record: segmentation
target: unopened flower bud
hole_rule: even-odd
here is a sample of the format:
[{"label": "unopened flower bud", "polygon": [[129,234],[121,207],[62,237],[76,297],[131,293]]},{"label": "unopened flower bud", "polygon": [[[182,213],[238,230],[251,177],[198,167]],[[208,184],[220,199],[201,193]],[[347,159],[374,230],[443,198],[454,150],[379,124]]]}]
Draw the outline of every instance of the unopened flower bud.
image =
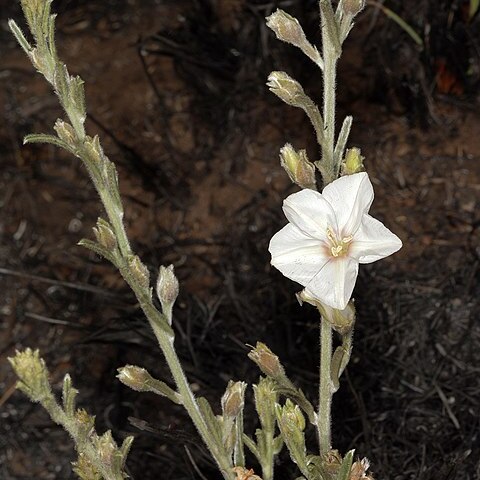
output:
[{"label": "unopened flower bud", "polygon": [[277,420],[281,423],[280,427],[281,427],[282,432],[293,435],[303,432],[306,426],[305,418],[301,411],[299,406],[294,404],[291,400],[287,399],[285,405],[282,407],[277,404],[276,409],[277,416]]},{"label": "unopened flower bud", "polygon": [[275,406],[278,400],[278,394],[275,388],[275,381],[270,378],[260,377],[258,385],[253,385],[254,392],[255,406],[263,429],[267,431],[273,431],[275,427]]},{"label": "unopened flower bud", "polygon": [[342,4],[342,7],[344,14],[352,16],[352,18],[354,17],[364,9],[366,4],[365,0],[344,0]]},{"label": "unopened flower bud", "polygon": [[345,157],[342,163],[341,170],[342,175],[350,175],[361,172],[365,170],[363,163],[364,158],[361,154],[361,152],[359,148],[354,147],[347,150]]},{"label": "unopened flower bud", "polygon": [[352,299],[347,305],[347,307],[343,310],[336,309],[320,303],[318,306],[322,316],[324,318],[331,324],[333,329],[343,335],[347,333],[353,328],[355,320],[355,308]]},{"label": "unopened flower bud", "polygon": [[113,464],[114,456],[118,449],[116,443],[113,438],[110,430],[108,430],[103,435],[94,437],[94,445],[99,458],[104,465],[109,466]]},{"label": "unopened flower bud", "polygon": [[125,365],[127,366],[118,369],[119,375],[118,373],[117,378],[125,385],[136,391],[143,392],[150,391],[149,382],[151,382],[153,379],[146,369],[137,366],[131,365]]},{"label": "unopened flower bud", "polygon": [[149,281],[150,277],[148,269],[141,261],[137,255],[132,255],[129,259],[129,266],[131,274],[138,283],[142,288],[147,289],[150,285]]},{"label": "unopened flower bud", "polygon": [[40,402],[47,397],[52,396],[49,380],[49,374],[44,361],[39,354],[39,350],[32,350],[28,348],[22,352],[16,351],[14,358],[7,358],[19,379],[17,384],[17,388],[26,394],[33,402]]},{"label": "unopened flower bud", "polygon": [[101,218],[99,218],[97,222],[97,226],[93,228],[94,233],[98,243],[104,247],[111,253],[116,247],[117,243],[116,237],[109,223]]},{"label": "unopened flower bud", "polygon": [[268,78],[267,85],[271,91],[286,103],[292,106],[299,107],[301,108],[307,104],[309,100],[299,82],[296,81],[284,72],[276,71],[270,74]]},{"label": "unopened flower bud", "polygon": [[98,479],[103,477],[101,475],[96,468],[89,459],[84,453],[80,453],[78,457],[77,461],[72,463],[73,467],[73,471],[78,475],[81,480],[85,480]]},{"label": "unopened flower bud", "polygon": [[292,146],[293,145],[287,143],[280,151],[280,163],[287,173],[291,181],[304,188],[316,189],[315,166],[309,161],[305,150],[296,151]]},{"label": "unopened flower bud", "polygon": [[262,372],[266,375],[270,377],[275,378],[281,377],[285,375],[284,369],[280,362],[278,357],[264,344],[260,342],[257,342],[255,347],[248,353],[248,357],[257,364]]},{"label": "unopened flower bud", "polygon": [[266,23],[269,28],[276,34],[277,38],[288,43],[298,46],[306,39],[305,35],[301,26],[297,19],[280,9],[277,9],[275,12],[266,18],[267,22]]},{"label": "unopened flower bud", "polygon": [[172,322],[172,310],[179,293],[179,283],[177,278],[174,273],[174,266],[171,265],[167,267],[161,266],[159,272],[156,287],[156,292],[162,306],[162,309],[170,325]]},{"label": "unopened flower bud", "polygon": [[230,381],[224,394],[221,400],[223,415],[234,418],[243,410],[244,404],[244,398],[246,386],[246,383],[241,381],[237,382]]},{"label": "unopened flower bud", "polygon": [[332,449],[325,453],[323,457],[322,465],[325,470],[332,475],[336,475],[341,467],[342,462],[342,458],[338,450],[334,450]]},{"label": "unopened flower bud", "polygon": [[74,128],[68,123],[58,118],[55,123],[54,128],[57,133],[58,137],[70,146],[74,146],[77,140],[77,137]]},{"label": "unopened flower bud", "polygon": [[275,33],[278,39],[291,44],[299,48],[310,58],[315,62],[321,64],[322,60],[317,48],[312,45],[307,39],[303,30],[298,20],[279,8],[272,14],[266,18],[268,27]]}]

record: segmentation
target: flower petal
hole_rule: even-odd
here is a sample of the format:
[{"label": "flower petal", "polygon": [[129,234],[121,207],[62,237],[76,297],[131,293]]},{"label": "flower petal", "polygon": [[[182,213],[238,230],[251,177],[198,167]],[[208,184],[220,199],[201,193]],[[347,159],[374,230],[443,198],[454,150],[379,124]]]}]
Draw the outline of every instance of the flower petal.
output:
[{"label": "flower petal", "polygon": [[393,233],[381,222],[368,215],[364,215],[361,225],[356,233],[348,251],[348,255],[357,259],[360,264],[371,263],[388,256],[399,250],[402,246],[402,242],[398,236]]},{"label": "flower petal", "polygon": [[363,215],[368,212],[374,198],[374,194],[373,187],[367,173],[363,172],[344,176],[337,179],[325,187],[322,194],[334,210],[337,219],[339,236],[344,237],[350,235],[354,235],[361,223]]},{"label": "flower petal", "polygon": [[294,225],[288,224],[273,236],[270,242],[269,249],[272,256],[271,264],[279,270],[282,274],[304,286],[318,273],[329,259],[327,255],[324,247],[319,240],[306,235]]},{"label": "flower petal", "polygon": [[327,241],[327,228],[330,227],[336,229],[337,225],[334,212],[331,205],[327,202],[323,195],[313,190],[305,189],[291,195],[284,200],[283,207],[284,212],[288,220],[306,234],[316,239]]},{"label": "flower petal", "polygon": [[307,293],[313,296],[328,306],[341,310],[345,309],[351,297],[356,281],[358,274],[358,261],[350,257],[345,256],[330,260],[310,282],[306,286]]}]

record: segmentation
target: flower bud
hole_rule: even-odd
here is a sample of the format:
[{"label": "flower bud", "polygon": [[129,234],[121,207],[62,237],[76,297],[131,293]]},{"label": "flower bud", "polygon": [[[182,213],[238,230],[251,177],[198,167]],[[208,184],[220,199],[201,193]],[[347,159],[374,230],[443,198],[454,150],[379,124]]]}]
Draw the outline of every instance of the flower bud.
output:
[{"label": "flower bud", "polygon": [[347,307],[343,310],[336,309],[320,303],[318,307],[323,318],[324,318],[331,324],[333,329],[343,335],[347,333],[353,328],[355,320],[355,309],[352,299],[347,305]]},{"label": "flower bud", "polygon": [[245,382],[236,382],[230,381],[224,394],[221,400],[223,415],[234,418],[243,410],[244,404],[244,398],[246,386],[247,386]]},{"label": "flower bud", "polygon": [[141,261],[137,255],[131,255],[128,260],[130,272],[136,281],[142,288],[147,289],[150,284],[150,277],[148,269]]},{"label": "flower bud", "polygon": [[305,150],[296,151],[292,146],[293,145],[287,143],[280,151],[280,163],[287,173],[291,181],[304,188],[316,189],[315,166],[309,161]]},{"label": "flower bud", "polygon": [[47,397],[53,396],[49,381],[49,374],[44,361],[39,355],[39,350],[34,351],[29,348],[21,352],[17,351],[14,358],[7,358],[19,379],[17,384],[17,388],[26,394],[33,402],[40,402]]},{"label": "flower bud", "polygon": [[119,368],[117,378],[125,385],[138,392],[151,392],[164,397],[168,398],[175,403],[181,404],[181,397],[165,383],[152,377],[147,370],[137,366],[131,365],[127,365],[124,367]]},{"label": "flower bud", "polygon": [[329,474],[333,475],[337,475],[338,472],[342,464],[342,458],[338,450],[331,449],[323,455],[323,459],[322,466]]},{"label": "flower bud", "polygon": [[353,18],[365,8],[365,0],[344,0],[342,4],[342,9],[345,15],[349,15]]},{"label": "flower bud", "polygon": [[354,147],[347,150],[345,157],[342,163],[341,170],[342,175],[350,175],[361,172],[365,171],[363,163],[364,158],[361,154],[361,152],[359,148]]},{"label": "flower bud", "polygon": [[54,129],[57,133],[58,137],[70,146],[74,146],[76,144],[77,138],[74,128],[68,123],[60,119],[57,119],[54,126]]},{"label": "flower bud", "polygon": [[111,466],[114,460],[114,457],[118,449],[116,443],[113,438],[110,429],[100,436],[95,435],[93,439],[94,446],[97,454],[99,458],[103,465],[107,466]]},{"label": "flower bud", "polygon": [[85,439],[92,434],[93,430],[94,432],[95,417],[89,414],[86,410],[82,408],[83,409],[77,409],[74,415],[74,417],[76,424],[78,433],[80,438]]},{"label": "flower bud", "polygon": [[111,252],[117,247],[117,242],[116,237],[109,223],[101,218],[97,219],[97,226],[93,228],[93,229],[97,242]]},{"label": "flower bud", "polygon": [[256,346],[248,353],[248,357],[257,364],[261,371],[266,375],[273,378],[283,377],[285,374],[284,369],[280,362],[278,357],[264,344],[260,342],[257,342]]},{"label": "flower bud", "polygon": [[156,287],[156,292],[162,306],[162,310],[171,326],[172,321],[172,310],[179,293],[179,283],[174,273],[174,266],[171,265],[167,267],[161,266],[159,272]]},{"label": "flower bud", "polygon": [[73,470],[78,476],[81,480],[85,480],[98,479],[103,477],[101,475],[96,468],[84,453],[79,453],[77,461],[72,463]]},{"label": "flower bud", "polygon": [[295,46],[301,46],[306,40],[307,42],[305,35],[301,26],[297,19],[288,14],[284,11],[278,8],[275,12],[266,18],[268,27],[276,34],[277,38],[283,41],[294,45]]},{"label": "flower bud", "polygon": [[283,407],[277,403],[276,408],[276,414],[280,429],[284,438],[286,435],[294,439],[301,438],[306,425],[305,419],[301,411],[299,406],[294,404],[290,399],[287,399],[285,404]]},{"label": "flower bud", "polygon": [[273,432],[275,427],[275,406],[278,400],[278,394],[275,388],[275,382],[270,378],[260,377],[258,385],[253,385],[254,393],[255,405],[263,430]]},{"label": "flower bud", "polygon": [[149,382],[151,382],[153,379],[149,373],[144,369],[137,366],[131,365],[125,365],[127,366],[118,369],[119,375],[118,373],[117,378],[125,385],[136,391],[141,392],[150,391]]},{"label": "flower bud", "polygon": [[276,71],[270,74],[268,78],[267,85],[272,92],[289,105],[302,108],[304,106],[308,103],[308,98],[305,94],[303,89],[299,82],[298,82],[284,72]]}]

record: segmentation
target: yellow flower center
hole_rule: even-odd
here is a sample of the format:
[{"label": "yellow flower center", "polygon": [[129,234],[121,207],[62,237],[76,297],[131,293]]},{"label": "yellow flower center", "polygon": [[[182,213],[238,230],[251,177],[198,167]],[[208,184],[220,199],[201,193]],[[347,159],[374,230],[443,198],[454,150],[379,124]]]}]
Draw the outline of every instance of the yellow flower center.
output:
[{"label": "yellow flower center", "polygon": [[329,250],[332,256],[336,258],[339,257],[346,256],[348,252],[349,247],[354,237],[351,235],[338,239],[331,227],[327,227],[327,237],[329,241],[330,245],[329,246]]}]

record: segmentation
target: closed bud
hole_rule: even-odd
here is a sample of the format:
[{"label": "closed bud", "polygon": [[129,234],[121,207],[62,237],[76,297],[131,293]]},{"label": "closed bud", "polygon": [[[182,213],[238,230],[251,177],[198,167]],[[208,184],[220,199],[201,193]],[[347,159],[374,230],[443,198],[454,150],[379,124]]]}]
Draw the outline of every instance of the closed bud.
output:
[{"label": "closed bud", "polygon": [[241,381],[237,382],[229,381],[227,388],[221,400],[223,415],[234,418],[243,410],[244,404],[244,398],[246,386],[246,383]]},{"label": "closed bud", "polygon": [[257,364],[261,371],[266,375],[275,379],[281,377],[285,376],[285,372],[283,367],[280,362],[278,357],[264,344],[260,342],[257,342],[255,347],[248,353],[248,357]]},{"label": "closed bud", "polygon": [[282,408],[277,404],[277,418],[279,418],[283,425],[285,431],[293,432],[303,432],[306,426],[305,418],[301,411],[299,406],[294,404],[291,400],[287,399],[285,404]]},{"label": "closed bud", "polygon": [[309,100],[299,82],[296,81],[284,72],[277,71],[271,73],[268,78],[267,85],[272,92],[289,105],[302,108],[307,104]]},{"label": "closed bud", "polygon": [[77,138],[74,128],[68,123],[60,119],[57,119],[54,126],[54,129],[57,133],[58,137],[70,146],[75,146]]},{"label": "closed bud", "polygon": [[118,448],[113,438],[110,430],[109,430],[100,436],[96,435],[93,439],[94,446],[101,462],[107,467],[112,465],[114,458]]},{"label": "closed bud", "polygon": [[129,264],[130,272],[136,281],[142,288],[147,289],[150,285],[149,281],[150,277],[148,269],[141,261],[137,255],[131,255],[129,259]]},{"label": "closed bud", "polygon": [[293,145],[287,143],[280,151],[280,161],[281,165],[285,170],[289,176],[290,180],[302,188],[316,189],[315,166],[309,161],[305,150],[296,151],[292,146]]},{"label": "closed bud", "polygon": [[111,253],[117,246],[117,242],[116,237],[109,223],[104,220],[99,218],[97,222],[97,226],[93,228],[94,233],[98,243],[104,247]]},{"label": "closed bud", "polygon": [[151,389],[149,383],[153,381],[153,379],[149,373],[144,369],[137,366],[129,365],[126,366],[118,369],[118,373],[117,378],[125,385],[136,391],[143,392],[150,391]]},{"label": "closed bud", "polygon": [[103,478],[96,468],[84,453],[80,453],[78,457],[77,461],[72,463],[73,471],[78,475],[81,480],[100,480]]},{"label": "closed bud", "polygon": [[179,283],[177,278],[174,273],[174,266],[171,265],[167,267],[161,266],[159,270],[156,287],[156,292],[162,306],[163,313],[166,317],[169,324],[171,325],[172,321],[172,310],[179,293]]},{"label": "closed bud", "polygon": [[350,175],[361,172],[365,171],[363,163],[364,158],[361,154],[360,148],[355,147],[347,150],[346,154],[341,166],[341,175]]},{"label": "closed bud", "polygon": [[350,16],[353,18],[365,8],[365,4],[366,4],[365,0],[344,0],[342,4],[342,9],[344,13],[345,14]]},{"label": "closed bud", "polygon": [[84,142],[84,146],[89,157],[93,162],[100,164],[105,160],[105,156],[102,147],[101,147],[98,135],[94,137],[86,136]]},{"label": "closed bud", "polygon": [[307,40],[300,24],[297,19],[288,14],[284,11],[278,8],[275,12],[266,18],[268,27],[275,33],[278,39],[296,46],[300,46]]},{"label": "closed bud", "polygon": [[336,309],[326,305],[320,303],[317,305],[323,318],[325,318],[331,325],[333,329],[343,335],[349,332],[353,328],[355,320],[355,309],[354,304],[351,299],[344,310]]},{"label": "closed bud", "polygon": [[342,464],[342,458],[338,450],[332,449],[323,455],[323,460],[322,464],[324,468],[329,474],[333,475],[337,475],[338,472]]},{"label": "closed bud", "polygon": [[275,388],[275,382],[270,378],[261,377],[258,384],[253,386],[254,392],[255,406],[263,429],[270,432],[273,432],[275,427],[275,405],[278,400],[278,394]]},{"label": "closed bud", "polygon": [[85,439],[91,435],[94,431],[95,417],[91,415],[84,409],[79,409],[75,411],[74,417],[76,424],[79,437]]}]

